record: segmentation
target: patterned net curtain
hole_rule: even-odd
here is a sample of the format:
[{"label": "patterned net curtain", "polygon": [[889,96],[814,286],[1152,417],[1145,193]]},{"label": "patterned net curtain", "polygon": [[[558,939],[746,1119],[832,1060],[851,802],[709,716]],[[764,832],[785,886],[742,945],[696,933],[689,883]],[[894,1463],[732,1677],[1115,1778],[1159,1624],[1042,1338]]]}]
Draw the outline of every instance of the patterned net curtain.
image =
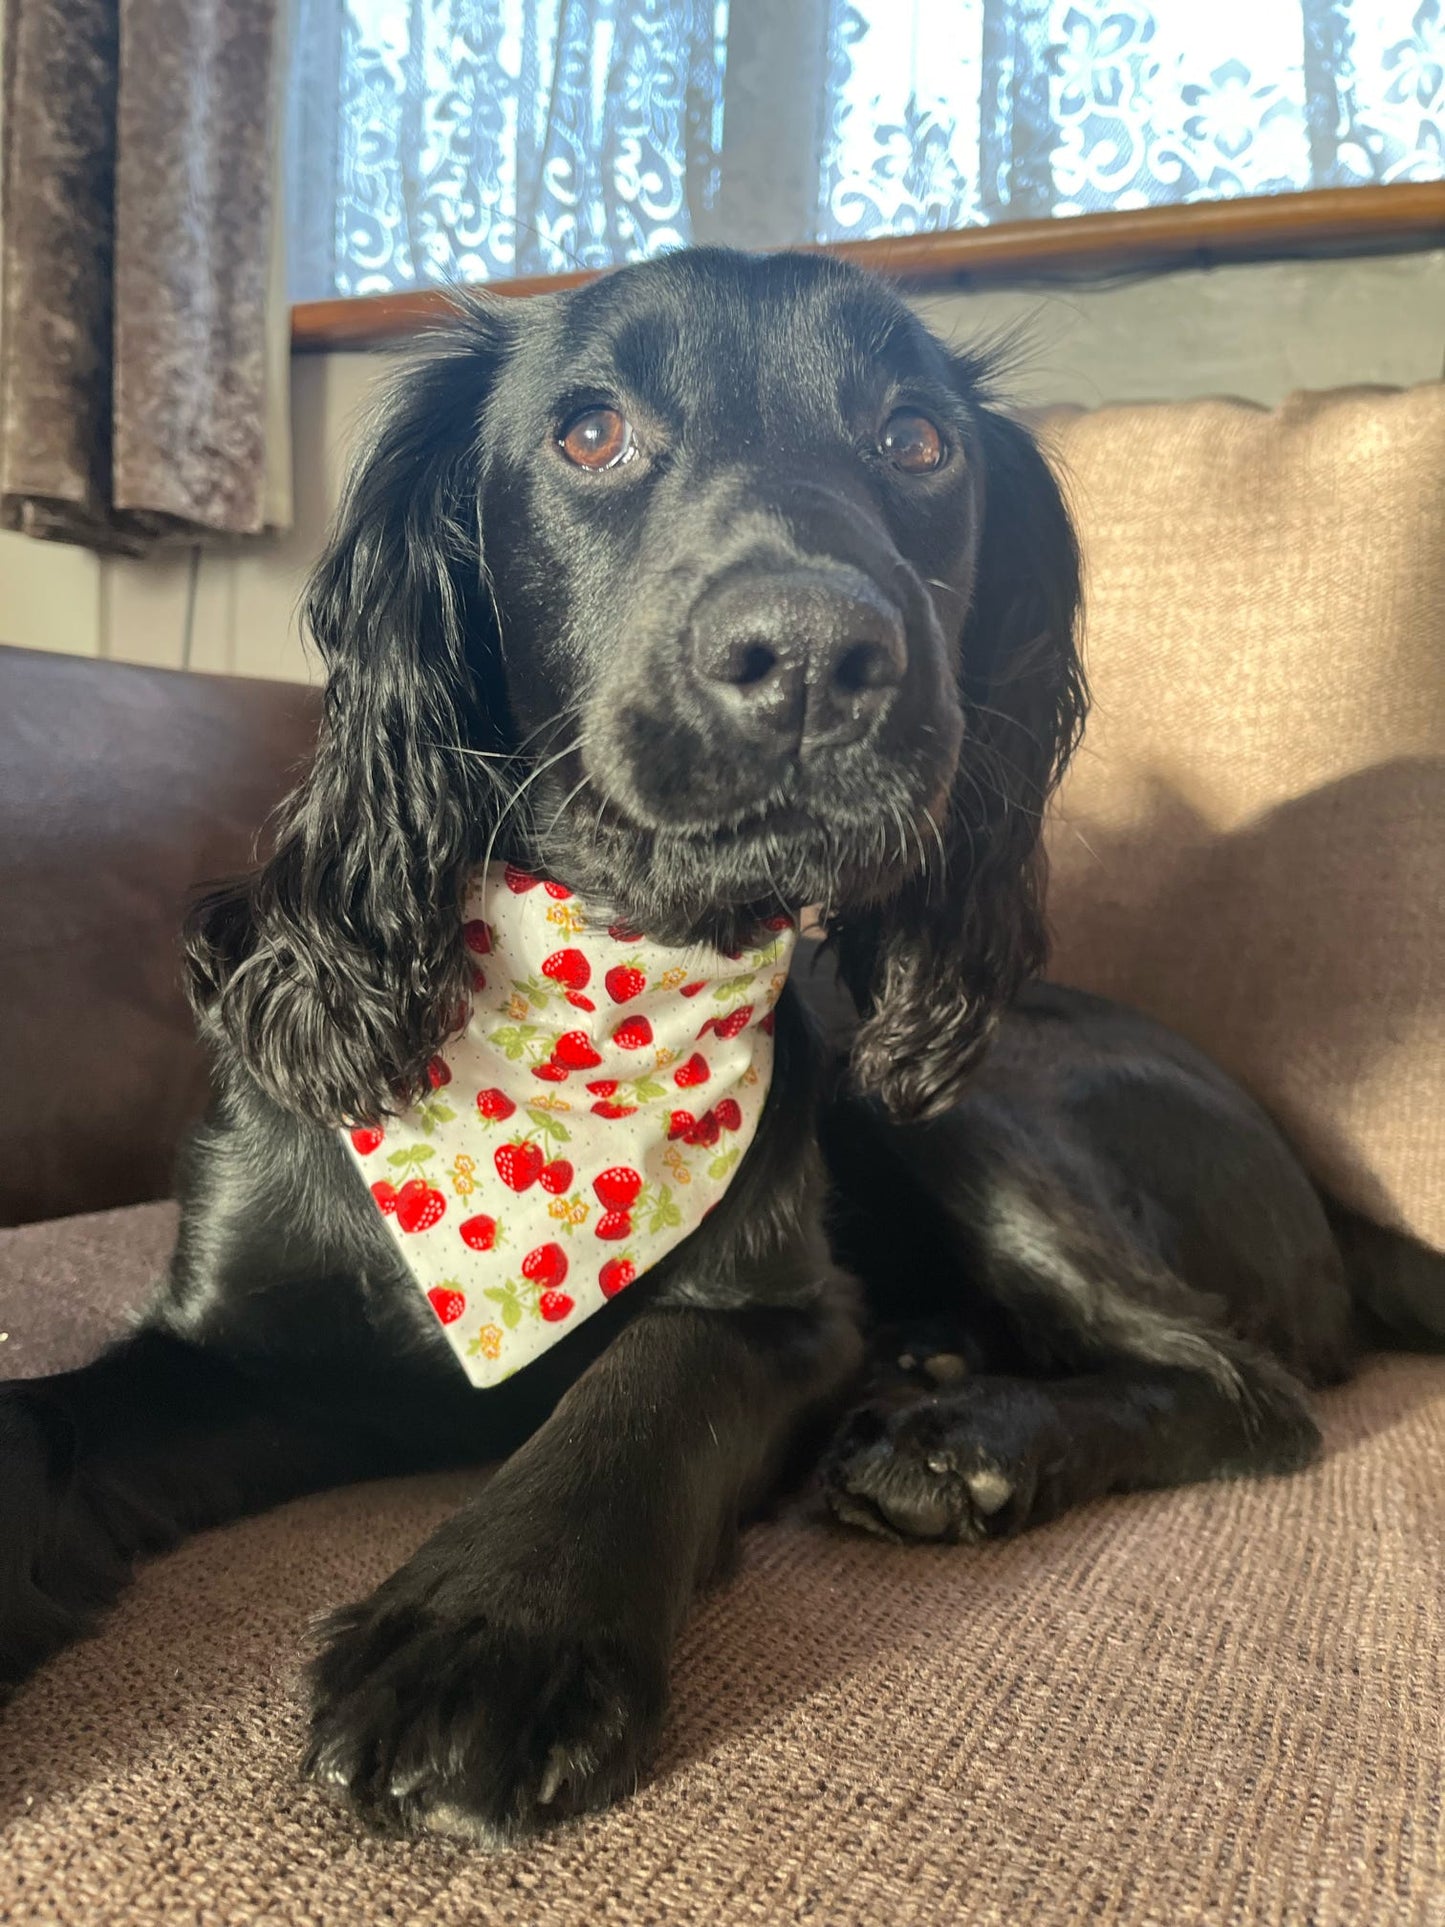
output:
[{"label": "patterned net curtain", "polygon": [[802,172],[817,190],[778,213],[777,241],[858,238],[1183,201],[1445,177],[1445,0],[941,0],[601,0],[297,0],[290,138],[291,286],[296,299],[609,265],[701,239],[730,239],[728,208],[765,207],[773,181]]}]

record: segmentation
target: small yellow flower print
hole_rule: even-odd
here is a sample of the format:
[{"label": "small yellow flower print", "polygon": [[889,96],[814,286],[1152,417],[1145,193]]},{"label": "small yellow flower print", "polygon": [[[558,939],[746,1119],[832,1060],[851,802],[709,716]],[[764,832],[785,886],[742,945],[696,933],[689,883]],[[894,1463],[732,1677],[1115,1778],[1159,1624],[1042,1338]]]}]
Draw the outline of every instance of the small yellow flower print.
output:
[{"label": "small yellow flower print", "polygon": [[664,1154],[664,1163],[675,1183],[682,1185],[690,1183],[692,1175],[677,1147],[672,1145]]},{"label": "small yellow flower print", "polygon": [[750,1065],[742,1074],[740,1081],[743,1085],[749,1087],[755,1086],[759,1080],[756,1068]]},{"label": "small yellow flower print", "polygon": [[569,1113],[573,1108],[570,1102],[550,1092],[530,1099],[530,1108],[553,1113]]},{"label": "small yellow flower print", "polygon": [[478,1334],[476,1342],[477,1348],[488,1360],[495,1360],[500,1356],[503,1337],[501,1326],[491,1323],[482,1327]]},{"label": "small yellow flower print", "polygon": [[570,1197],[560,1197],[552,1200],[547,1207],[549,1217],[568,1226],[580,1226],[586,1223],[591,1207],[575,1194]]},{"label": "small yellow flower print", "polygon": [[771,978],[769,993],[769,1001],[775,1001],[782,991],[787,981],[786,973],[777,973]]},{"label": "small yellow flower print", "polygon": [[548,922],[555,925],[567,935],[574,935],[585,928],[585,919],[577,908],[569,902],[559,902],[552,905],[546,914]]},{"label": "small yellow flower print", "polygon": [[454,1159],[450,1173],[450,1181],[456,1196],[464,1198],[470,1195],[476,1188],[476,1182],[472,1175],[475,1170],[475,1160],[467,1153],[458,1153]]},{"label": "small yellow flower print", "polygon": [[677,1060],[678,1053],[670,1048],[660,1047],[654,1052],[654,1068],[661,1070]]},{"label": "small yellow flower print", "polygon": [[526,998],[519,993],[514,993],[507,1004],[507,1014],[515,1021],[520,1022],[525,1020],[528,1016],[530,1007]]},{"label": "small yellow flower print", "polygon": [[475,1160],[468,1154],[462,1152],[457,1154],[454,1160],[454,1169],[460,1174],[471,1174],[475,1169]]},{"label": "small yellow flower print", "polygon": [[686,981],[687,973],[684,967],[673,967],[664,972],[658,981],[661,988],[665,990],[673,990]]}]

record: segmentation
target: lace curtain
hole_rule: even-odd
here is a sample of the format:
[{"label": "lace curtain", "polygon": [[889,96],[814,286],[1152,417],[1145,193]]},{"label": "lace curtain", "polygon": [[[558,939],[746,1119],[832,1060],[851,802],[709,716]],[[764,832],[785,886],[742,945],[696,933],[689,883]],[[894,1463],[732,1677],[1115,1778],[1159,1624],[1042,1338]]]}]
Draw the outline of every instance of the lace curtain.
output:
[{"label": "lace curtain", "polygon": [[296,299],[613,264],[691,241],[732,240],[748,245],[864,237],[1173,202],[1445,176],[1445,0],[998,0],[298,0],[291,107],[291,286]]}]

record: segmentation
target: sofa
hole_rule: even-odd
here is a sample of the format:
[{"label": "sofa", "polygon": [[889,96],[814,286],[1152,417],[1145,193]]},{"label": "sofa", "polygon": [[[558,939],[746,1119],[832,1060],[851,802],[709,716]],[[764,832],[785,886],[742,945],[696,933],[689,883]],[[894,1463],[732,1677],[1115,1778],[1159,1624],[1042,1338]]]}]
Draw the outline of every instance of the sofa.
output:
[{"label": "sofa", "polygon": [[[57,1658],[0,1713],[0,1920],[67,1923],[771,1923],[1280,1923],[1280,1927],[1436,1927],[1445,1920],[1445,1358],[1391,1353],[1319,1400],[1327,1449],[1303,1476],[1108,1500],[997,1548],[894,1547],[827,1527],[806,1491],[748,1534],[738,1573],[698,1605],[677,1655],[674,1708],[651,1773],[625,1805],[497,1858],[438,1841],[372,1838],[297,1780],[301,1636],[310,1617],[376,1584],[455,1506],[474,1475],[399,1479],[306,1500],[199,1538],[147,1567],[99,1636]],[[1297,396],[1273,412],[1222,400],[1051,414],[1040,426],[1076,507],[1086,558],[1094,722],[1049,823],[1056,976],[1146,1006],[1206,1046],[1270,1106],[1324,1185],[1366,1213],[1445,1250],[1445,386]],[[0,652],[0,1141],[0,1374],[24,1377],[81,1362],[121,1326],[163,1264],[175,1224],[168,1161],[205,1088],[176,983],[175,929],[188,885],[236,866],[315,728],[312,692]]]}]

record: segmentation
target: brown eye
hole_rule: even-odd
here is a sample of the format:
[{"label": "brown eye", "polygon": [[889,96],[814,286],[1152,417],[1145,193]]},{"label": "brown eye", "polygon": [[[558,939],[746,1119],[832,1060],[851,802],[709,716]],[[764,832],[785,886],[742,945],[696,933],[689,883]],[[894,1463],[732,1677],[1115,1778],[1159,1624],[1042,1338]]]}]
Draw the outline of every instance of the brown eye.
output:
[{"label": "brown eye", "polygon": [[559,439],[559,445],[569,461],[580,468],[594,471],[608,469],[630,458],[635,453],[632,426],[619,411],[606,407],[595,407],[584,410],[569,421]]},{"label": "brown eye", "polygon": [[944,443],[939,430],[930,419],[918,411],[904,408],[894,412],[885,425],[879,440],[880,451],[895,468],[912,475],[931,472],[941,467],[945,457]]}]

